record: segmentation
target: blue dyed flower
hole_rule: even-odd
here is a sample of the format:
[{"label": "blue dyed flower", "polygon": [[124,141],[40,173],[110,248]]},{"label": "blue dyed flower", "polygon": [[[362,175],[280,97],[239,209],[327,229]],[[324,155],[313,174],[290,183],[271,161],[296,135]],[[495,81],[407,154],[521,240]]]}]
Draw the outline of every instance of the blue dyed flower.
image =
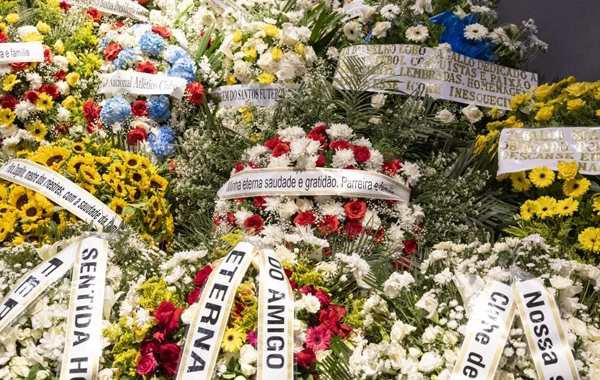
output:
[{"label": "blue dyed flower", "polygon": [[188,53],[182,48],[178,46],[173,45],[169,45],[165,51],[164,56],[165,60],[171,64],[173,64],[177,61],[181,59],[190,58]]},{"label": "blue dyed flower", "polygon": [[196,69],[195,64],[188,56],[187,58],[183,58],[176,61],[175,62],[172,67],[167,70],[167,75],[182,78],[186,80],[188,84],[194,81],[196,77]]},{"label": "blue dyed flower", "polygon": [[120,51],[119,53],[113,62],[116,68],[121,69],[126,69],[132,65],[133,65],[136,56],[135,51],[135,50],[131,48]]},{"label": "blue dyed flower", "polygon": [[135,24],[130,28],[129,33],[132,34],[139,30],[142,31],[151,31],[152,27],[152,24]]},{"label": "blue dyed flower", "polygon": [[162,125],[158,130],[156,134],[153,133],[148,136],[147,140],[153,152],[158,158],[162,159],[175,153],[175,133],[168,125]]},{"label": "blue dyed flower", "polygon": [[131,107],[128,101],[124,97],[120,96],[116,96],[109,99],[105,104],[101,111],[100,116],[102,122],[108,125],[112,125],[115,123],[120,123],[125,121],[131,112]]},{"label": "blue dyed flower", "polygon": [[142,35],[139,42],[141,50],[154,56],[158,56],[165,48],[165,43],[164,38],[157,34],[152,32],[147,32]]},{"label": "blue dyed flower", "polygon": [[159,122],[168,120],[171,116],[170,108],[170,104],[168,98],[163,95],[154,95],[149,97],[146,104],[148,111],[148,117],[154,120]]}]

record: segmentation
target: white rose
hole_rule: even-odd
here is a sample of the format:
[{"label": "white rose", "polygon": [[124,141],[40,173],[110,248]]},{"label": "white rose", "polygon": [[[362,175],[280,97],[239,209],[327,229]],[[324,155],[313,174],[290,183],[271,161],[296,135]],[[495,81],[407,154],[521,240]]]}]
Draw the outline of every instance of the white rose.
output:
[{"label": "white rose", "polygon": [[290,46],[295,46],[299,41],[299,37],[295,26],[291,23],[284,23],[282,24],[281,35],[281,41],[282,41]]},{"label": "white rose", "polygon": [[577,318],[571,317],[573,318],[571,318],[567,320],[567,324],[574,333],[580,336],[585,337],[588,335],[588,329],[586,323]]},{"label": "white rose", "polygon": [[455,346],[457,343],[459,339],[459,334],[453,331],[445,331],[443,335],[442,339],[444,343],[451,346]]},{"label": "white rose", "polygon": [[43,380],[49,377],[49,372],[45,370],[41,370],[36,373],[36,380]]},{"label": "white rose", "polygon": [[443,357],[446,362],[449,363],[455,363],[457,359],[457,357],[456,352],[450,349],[446,349],[445,348]]},{"label": "white rose", "polygon": [[30,367],[26,358],[17,356],[12,358],[9,364],[10,372],[16,377],[22,377],[26,378],[29,374]]},{"label": "white rose", "polygon": [[384,106],[387,95],[383,94],[380,93],[380,94],[373,95],[371,101],[371,106],[374,108],[378,109]]},{"label": "white rose", "polygon": [[469,122],[473,123],[477,122],[483,118],[483,114],[476,105],[472,104],[471,104],[464,108],[463,108],[461,112],[462,112]]},{"label": "white rose", "polygon": [[454,122],[455,118],[454,114],[446,109],[444,109],[435,114],[436,118],[440,120],[443,124],[449,124]]},{"label": "white rose", "polygon": [[406,324],[399,320],[397,320],[392,327],[390,335],[392,342],[400,342],[409,334],[414,331],[416,331],[416,327]]},{"label": "white rose", "polygon": [[428,352],[423,354],[417,367],[421,372],[428,373],[439,367],[443,361],[441,357],[438,353],[434,352]]},{"label": "white rose", "polygon": [[415,304],[416,306],[425,310],[428,312],[427,318],[431,319],[435,319],[434,318],[437,313],[437,310],[438,302],[434,297],[429,294],[424,294],[419,301]]},{"label": "white rose", "polygon": [[239,359],[241,367],[242,372],[245,376],[250,377],[256,373],[256,368],[253,364],[257,361],[257,357],[258,355],[257,351],[253,346],[249,344],[245,344],[240,350],[240,359]]},{"label": "white rose", "polygon": [[485,281],[478,275],[469,275],[462,273],[458,272],[453,275],[453,281],[459,292],[463,301],[463,304],[469,313],[471,309],[470,304],[469,304],[474,293],[482,290],[485,286]]},{"label": "white rose", "polygon": [[441,327],[437,326],[428,326],[425,330],[422,336],[422,339],[423,343],[432,343],[436,340],[437,336],[444,333],[444,331]]},{"label": "white rose", "polygon": [[406,353],[404,349],[396,342],[392,342],[389,346],[386,352],[393,368],[397,370],[401,368],[404,363],[406,359]]},{"label": "white rose", "polygon": [[315,313],[319,311],[321,306],[321,305],[317,297],[311,294],[306,294],[302,295],[302,301],[304,305],[304,308],[310,313]]},{"label": "white rose", "polygon": [[257,65],[263,70],[269,72],[273,71],[272,70],[273,60],[272,55],[269,51],[269,53],[262,54],[258,61],[257,60]]},{"label": "white rose", "polygon": [[381,38],[386,37],[387,33],[391,26],[391,24],[388,20],[384,22],[377,22],[373,28],[372,31],[372,35],[378,38]]},{"label": "white rose", "polygon": [[280,68],[276,73],[277,77],[282,80],[291,80],[295,78],[295,70],[294,65],[290,62],[286,60],[286,61],[281,62],[280,67]]},{"label": "white rose", "polygon": [[197,307],[198,307],[198,303],[194,303],[184,311],[181,315],[181,319],[184,324],[188,325],[192,323],[195,312]]}]

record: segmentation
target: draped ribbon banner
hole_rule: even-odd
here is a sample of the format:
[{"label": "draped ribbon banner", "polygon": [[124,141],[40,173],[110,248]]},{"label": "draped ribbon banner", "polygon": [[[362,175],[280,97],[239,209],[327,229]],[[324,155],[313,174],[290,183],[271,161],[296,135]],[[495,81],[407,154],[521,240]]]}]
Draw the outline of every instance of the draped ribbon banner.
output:
[{"label": "draped ribbon banner", "polygon": [[[63,176],[49,168],[24,159],[13,159],[0,168],[0,178],[17,184],[39,193],[58,205],[62,207],[87,223],[93,223],[100,231],[104,229],[110,232],[115,231],[123,219],[102,202],[87,191]],[[50,156],[49,161],[54,158]]]},{"label": "draped ribbon banner", "polygon": [[182,78],[163,75],[164,74],[153,74],[122,70],[118,70],[106,76],[100,86],[98,93],[107,94],[126,94],[149,95],[170,95],[178,99],[183,97],[187,84],[186,80]]},{"label": "draped ribbon banner", "polygon": [[127,0],[67,0],[67,3],[75,5],[79,5],[96,8],[103,13],[127,17],[141,21],[146,21],[148,20],[147,16],[150,11],[135,1]]},{"label": "draped ribbon banner", "polygon": [[247,84],[243,85],[238,85],[222,86],[213,91],[213,95],[220,97],[219,107],[232,106],[242,106],[253,105],[265,107],[270,106],[276,106],[280,98],[287,89],[296,89],[301,86],[292,84],[288,85],[271,84],[267,85],[253,84]]},{"label": "draped ribbon banner", "polygon": [[26,43],[4,43],[0,44],[0,64],[16,63],[23,62],[44,62],[44,50],[41,42],[28,42]]}]

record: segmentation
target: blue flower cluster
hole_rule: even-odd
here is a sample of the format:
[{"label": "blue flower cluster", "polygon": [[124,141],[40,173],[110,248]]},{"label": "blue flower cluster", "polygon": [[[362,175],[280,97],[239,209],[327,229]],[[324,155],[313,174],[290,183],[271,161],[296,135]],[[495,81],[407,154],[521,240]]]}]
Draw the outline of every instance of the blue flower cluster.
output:
[{"label": "blue flower cluster", "polygon": [[141,50],[154,56],[158,56],[165,48],[165,42],[164,38],[157,34],[152,32],[147,32],[142,35],[139,41],[140,47]]},{"label": "blue flower cluster", "polygon": [[196,68],[194,63],[189,56],[188,57],[182,58],[176,61],[167,71],[168,76],[178,77],[186,80],[188,84],[192,83],[196,77]]},{"label": "blue flower cluster", "polygon": [[162,125],[158,130],[156,134],[153,133],[148,136],[147,140],[153,152],[158,158],[162,159],[175,153],[175,147],[174,143],[176,138],[175,132],[167,125]]},{"label": "blue flower cluster", "polygon": [[173,64],[177,61],[181,59],[190,58],[186,50],[178,46],[173,45],[169,45],[166,50],[165,49],[164,56],[165,60],[171,64]]},{"label": "blue flower cluster", "polygon": [[168,120],[171,116],[170,108],[170,104],[168,98],[164,95],[154,95],[149,97],[146,104],[148,111],[148,117],[156,121],[160,122]]},{"label": "blue flower cluster", "polygon": [[124,97],[120,96],[116,96],[109,99],[105,104],[101,111],[100,116],[103,123],[109,125],[120,122],[124,122],[131,113],[131,108],[130,104]]},{"label": "blue flower cluster", "polygon": [[125,49],[120,51],[116,58],[114,59],[113,63],[117,69],[122,69],[122,70],[126,69],[132,65],[133,65],[134,61],[136,57],[135,50],[131,48],[127,49]]}]

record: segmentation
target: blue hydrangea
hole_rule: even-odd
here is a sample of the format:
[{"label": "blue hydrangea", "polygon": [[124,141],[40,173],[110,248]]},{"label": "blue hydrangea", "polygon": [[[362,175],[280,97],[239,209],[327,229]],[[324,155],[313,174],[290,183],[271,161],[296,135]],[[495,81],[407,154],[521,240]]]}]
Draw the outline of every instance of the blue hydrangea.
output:
[{"label": "blue hydrangea", "polygon": [[186,80],[188,84],[194,81],[196,77],[196,69],[195,64],[188,56],[187,58],[183,58],[176,61],[175,62],[172,67],[167,70],[167,75],[182,78]]},{"label": "blue hydrangea", "polygon": [[164,95],[154,95],[149,97],[146,104],[148,111],[148,117],[154,120],[159,122],[168,120],[171,116],[170,108],[170,104],[168,98]]},{"label": "blue hydrangea", "polygon": [[148,136],[147,140],[153,152],[158,158],[162,159],[175,153],[175,133],[168,125],[162,125],[158,130],[156,134],[153,133]]},{"label": "blue hydrangea", "polygon": [[181,59],[190,58],[187,52],[182,48],[178,46],[173,45],[169,45],[165,51],[164,56],[165,60],[171,64],[173,64],[177,61]]},{"label": "blue hydrangea", "polygon": [[158,56],[165,48],[165,43],[164,38],[157,34],[152,32],[147,32],[142,35],[139,42],[141,50],[154,56]]},{"label": "blue hydrangea", "polygon": [[131,112],[131,108],[130,104],[124,97],[120,96],[116,96],[109,99],[105,104],[101,111],[100,115],[101,121],[107,125],[112,125],[115,123],[120,123],[125,121]]},{"label": "blue hydrangea", "polygon": [[134,33],[139,30],[144,31],[151,31],[152,27],[152,24],[135,24],[130,28],[129,33],[133,34]]},{"label": "blue hydrangea", "polygon": [[117,57],[113,62],[116,68],[121,69],[126,69],[133,64],[134,61],[136,56],[135,51],[134,49],[130,48],[128,48],[120,51]]}]

